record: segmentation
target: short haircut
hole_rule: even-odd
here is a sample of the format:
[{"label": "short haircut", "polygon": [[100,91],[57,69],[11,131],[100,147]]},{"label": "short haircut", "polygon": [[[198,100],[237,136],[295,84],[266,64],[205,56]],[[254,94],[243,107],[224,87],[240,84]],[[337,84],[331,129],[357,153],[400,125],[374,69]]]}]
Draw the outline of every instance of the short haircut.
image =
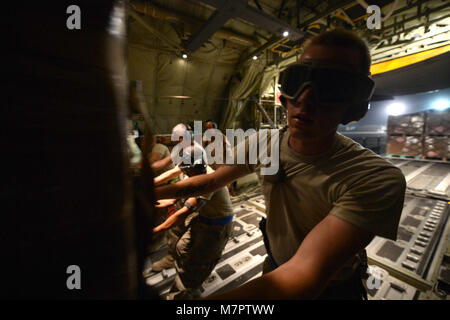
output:
[{"label": "short haircut", "polygon": [[361,70],[368,74],[370,70],[371,60],[370,52],[366,42],[353,32],[342,28],[339,28],[327,31],[326,31],[307,40],[304,47],[305,49],[311,45],[330,46],[353,48],[354,50],[358,51],[360,58],[360,62]]},{"label": "short haircut", "polygon": [[214,128],[217,128],[218,126],[216,122],[210,119],[206,120],[205,123],[206,125],[209,121],[210,122],[213,124]]}]

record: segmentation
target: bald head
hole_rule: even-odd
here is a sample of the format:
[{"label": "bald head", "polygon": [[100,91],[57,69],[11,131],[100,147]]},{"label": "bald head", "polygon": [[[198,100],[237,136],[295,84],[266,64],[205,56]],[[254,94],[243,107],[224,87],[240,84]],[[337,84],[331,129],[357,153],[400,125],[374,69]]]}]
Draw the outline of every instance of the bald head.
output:
[{"label": "bald head", "polygon": [[172,135],[171,137],[172,141],[177,141],[181,142],[186,134],[188,134],[188,129],[186,125],[182,123],[178,123],[172,130]]}]

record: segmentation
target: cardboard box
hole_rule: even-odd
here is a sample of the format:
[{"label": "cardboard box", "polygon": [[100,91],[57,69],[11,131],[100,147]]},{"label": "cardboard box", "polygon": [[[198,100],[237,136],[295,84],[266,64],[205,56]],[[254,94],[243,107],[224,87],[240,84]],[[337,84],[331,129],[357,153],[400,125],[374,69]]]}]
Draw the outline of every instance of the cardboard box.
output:
[{"label": "cardboard box", "polygon": [[426,127],[426,134],[429,135],[450,135],[450,111],[447,111],[443,112],[430,112],[427,114]]},{"label": "cardboard box", "polygon": [[396,134],[415,135],[419,135],[423,134],[425,121],[424,113],[416,113],[414,114],[403,115],[397,116],[389,116],[388,119],[387,131],[388,135]]},{"label": "cardboard box", "polygon": [[441,158],[439,159],[445,158],[450,159],[450,137],[427,136],[425,137],[424,152],[424,156],[430,158]]},{"label": "cardboard box", "polygon": [[389,154],[401,155],[418,156],[422,156],[422,137],[420,136],[390,135],[388,136],[387,149],[386,153]]}]

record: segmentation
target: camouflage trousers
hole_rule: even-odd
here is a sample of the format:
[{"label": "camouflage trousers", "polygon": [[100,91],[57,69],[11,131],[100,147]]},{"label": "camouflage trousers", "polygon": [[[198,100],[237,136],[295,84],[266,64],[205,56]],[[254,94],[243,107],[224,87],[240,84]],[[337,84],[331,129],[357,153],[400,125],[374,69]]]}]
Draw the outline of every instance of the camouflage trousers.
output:
[{"label": "camouflage trousers", "polygon": [[167,299],[191,299],[199,295],[199,289],[202,284],[208,277],[220,259],[224,248],[231,234],[232,228],[232,222],[225,225],[209,225],[199,221],[198,213],[193,213],[186,219],[184,224],[173,228],[168,231],[168,243],[169,253],[174,257],[177,274],[174,283],[171,288]]}]

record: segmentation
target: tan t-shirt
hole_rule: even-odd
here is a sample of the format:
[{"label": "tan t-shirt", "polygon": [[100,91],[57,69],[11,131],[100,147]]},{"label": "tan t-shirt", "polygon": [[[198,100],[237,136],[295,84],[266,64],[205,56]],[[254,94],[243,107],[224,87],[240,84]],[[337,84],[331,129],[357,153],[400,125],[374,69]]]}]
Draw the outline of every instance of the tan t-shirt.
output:
[{"label": "tan t-shirt", "polygon": [[[151,153],[157,153],[161,154],[162,158],[163,159],[170,155],[170,151],[168,147],[162,144],[158,143],[156,143],[153,147]],[[162,169],[156,172],[155,171],[155,176],[157,176],[175,167],[175,165],[171,162],[169,165]]]},{"label": "tan t-shirt", "polygon": [[[233,210],[227,187],[223,187],[218,190],[214,192],[200,196],[200,198],[207,200],[204,206],[200,209],[199,214],[205,218],[214,219],[226,218],[227,217],[233,215]],[[211,173],[215,171],[209,166],[207,168],[207,173]]]},{"label": "tan t-shirt", "polygon": [[[314,156],[305,156],[293,151],[288,145],[289,130],[280,136],[280,168],[276,175],[259,175],[266,204],[267,224],[267,233],[274,260],[279,266],[289,260],[296,252],[306,235],[323,219],[330,213],[352,224],[379,236],[395,240],[399,221],[402,210],[406,185],[405,178],[400,170],[384,159],[350,139],[338,133],[334,144],[331,149],[323,154]],[[332,282],[348,279],[358,264],[356,255],[337,273]],[[259,170],[261,166],[259,162],[255,165],[238,165],[243,172],[248,173]]]},{"label": "tan t-shirt", "polygon": [[[224,134],[222,134],[222,149],[223,151],[222,156],[221,163],[209,162],[209,166],[214,170],[216,170],[222,165],[226,162],[227,153],[228,154],[232,154],[231,144],[230,143]],[[203,148],[206,150],[209,145],[214,142],[204,140],[202,141],[203,145]],[[214,148],[211,152],[211,157],[215,157],[215,150]]]}]

